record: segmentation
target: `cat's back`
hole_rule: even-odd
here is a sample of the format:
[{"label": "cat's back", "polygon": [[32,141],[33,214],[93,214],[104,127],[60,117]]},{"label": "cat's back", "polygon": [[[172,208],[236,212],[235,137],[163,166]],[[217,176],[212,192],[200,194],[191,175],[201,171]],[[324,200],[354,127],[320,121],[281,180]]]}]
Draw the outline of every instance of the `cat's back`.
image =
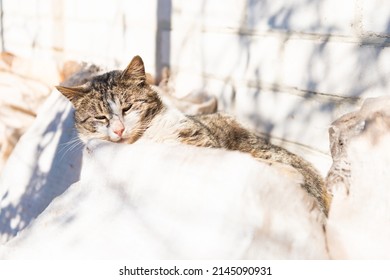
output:
[{"label": "cat's back", "polygon": [[244,127],[231,116],[227,114],[218,112],[218,113],[205,114],[201,115],[191,116],[187,116],[191,121],[193,126],[205,137],[209,137],[212,141],[214,147],[218,147],[225,148],[231,150],[240,150],[240,146],[244,143],[250,143],[252,138],[256,136],[249,130]]}]

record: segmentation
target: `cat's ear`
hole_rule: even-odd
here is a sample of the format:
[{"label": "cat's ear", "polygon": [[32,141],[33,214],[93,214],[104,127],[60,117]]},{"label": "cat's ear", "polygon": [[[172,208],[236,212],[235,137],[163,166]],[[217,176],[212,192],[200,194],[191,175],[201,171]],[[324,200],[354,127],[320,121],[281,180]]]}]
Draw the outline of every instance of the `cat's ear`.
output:
[{"label": "cat's ear", "polygon": [[76,100],[83,94],[85,93],[85,88],[84,86],[70,87],[60,86],[56,86],[56,89],[59,91],[67,98],[73,103]]},{"label": "cat's ear", "polygon": [[146,82],[146,77],[144,65],[143,61],[141,57],[137,55],[131,61],[127,67],[122,73],[121,76],[121,80],[125,81],[130,80],[138,84],[141,84]]}]

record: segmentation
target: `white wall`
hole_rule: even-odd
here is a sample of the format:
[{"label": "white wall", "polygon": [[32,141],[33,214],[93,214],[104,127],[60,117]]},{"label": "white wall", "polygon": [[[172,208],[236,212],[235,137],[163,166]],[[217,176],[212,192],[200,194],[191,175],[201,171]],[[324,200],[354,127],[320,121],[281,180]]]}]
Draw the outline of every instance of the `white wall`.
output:
[{"label": "white wall", "polygon": [[124,66],[135,53],[142,55],[150,72],[154,72],[166,64],[170,65],[176,77],[176,85],[179,92],[184,93],[193,88],[202,88],[219,97],[221,108],[236,114],[242,120],[250,121],[258,130],[288,141],[302,144],[321,152],[328,153],[328,139],[327,130],[330,123],[343,113],[356,108],[362,98],[383,95],[389,93],[390,83],[387,78],[390,73],[390,2],[386,0],[265,0],[261,1],[217,0],[189,1],[179,0],[116,0],[112,1],[74,0],[3,0],[3,41],[5,49],[20,55],[60,59],[83,59],[111,66]]},{"label": "white wall", "polygon": [[5,50],[24,56],[32,56],[45,58],[85,60],[106,65],[110,67],[126,65],[135,54],[139,54],[147,58],[145,62],[149,68],[154,68],[155,45],[157,22],[156,12],[157,0],[134,1],[116,0],[111,1],[77,0],[3,0],[3,12],[4,42]]}]

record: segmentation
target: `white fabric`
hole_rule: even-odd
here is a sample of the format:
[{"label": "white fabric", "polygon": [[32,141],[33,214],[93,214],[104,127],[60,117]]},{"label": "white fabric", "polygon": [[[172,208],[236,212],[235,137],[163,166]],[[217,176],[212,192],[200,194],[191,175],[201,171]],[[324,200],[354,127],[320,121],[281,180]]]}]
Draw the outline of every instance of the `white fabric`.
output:
[{"label": "white fabric", "polygon": [[0,258],[95,258],[99,259],[128,258],[138,259],[151,258],[201,259],[272,258],[327,258],[324,234],[317,209],[312,209],[313,201],[299,185],[302,179],[287,167],[275,167],[259,162],[244,154],[214,149],[199,148],[181,145],[167,145],[143,142],[130,145],[93,141],[82,156],[80,148],[67,153],[63,144],[69,141],[74,135],[72,120],[69,116],[69,103],[54,92],[46,103],[33,126],[20,141],[5,168],[0,185],[1,199],[1,237],[6,240],[17,234],[19,235],[1,247]]},{"label": "white fabric", "polygon": [[81,146],[73,147],[70,141],[76,137],[73,120],[70,114],[70,103],[55,90],[39,111],[37,119],[19,141],[3,169],[0,179],[0,241],[4,242],[24,228],[46,208],[53,198],[65,191],[70,185],[79,179],[81,160]]}]

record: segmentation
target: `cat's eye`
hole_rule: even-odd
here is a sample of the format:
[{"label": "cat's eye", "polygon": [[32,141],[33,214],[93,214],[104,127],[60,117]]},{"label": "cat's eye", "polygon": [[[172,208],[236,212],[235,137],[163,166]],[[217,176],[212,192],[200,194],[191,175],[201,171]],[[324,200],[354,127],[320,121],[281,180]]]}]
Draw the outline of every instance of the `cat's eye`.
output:
[{"label": "cat's eye", "polygon": [[94,118],[97,120],[107,120],[107,117],[102,115],[103,116],[95,116]]},{"label": "cat's eye", "polygon": [[132,107],[132,104],[130,104],[128,105],[122,109],[122,112],[123,114],[128,112]]}]

